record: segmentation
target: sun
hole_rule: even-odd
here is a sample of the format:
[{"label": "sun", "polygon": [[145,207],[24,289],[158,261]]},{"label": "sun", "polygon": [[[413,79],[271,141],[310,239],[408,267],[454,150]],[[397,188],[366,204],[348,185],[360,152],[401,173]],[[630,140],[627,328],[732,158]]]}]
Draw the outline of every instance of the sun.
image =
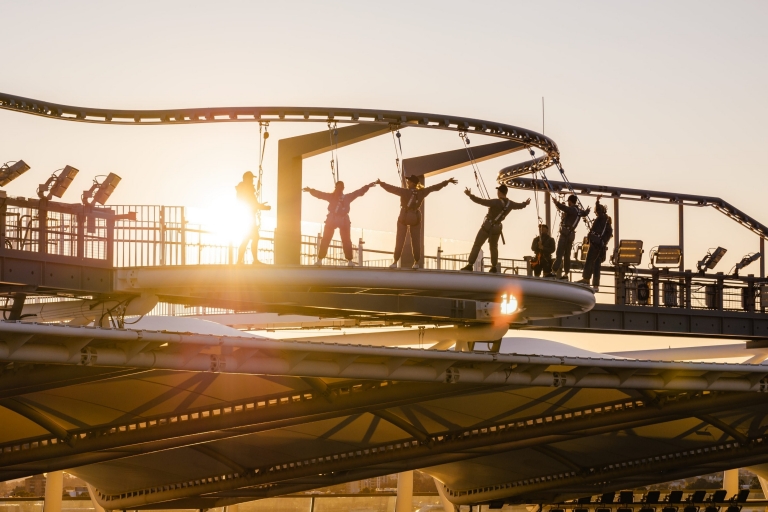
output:
[{"label": "sun", "polygon": [[[203,206],[187,208],[187,218],[190,224],[199,225],[206,233],[207,240],[211,243],[225,245],[238,245],[253,227],[253,215],[248,206],[236,199],[234,191],[230,192],[226,190],[211,190],[207,204]],[[261,231],[274,229],[274,219],[262,213]]]}]

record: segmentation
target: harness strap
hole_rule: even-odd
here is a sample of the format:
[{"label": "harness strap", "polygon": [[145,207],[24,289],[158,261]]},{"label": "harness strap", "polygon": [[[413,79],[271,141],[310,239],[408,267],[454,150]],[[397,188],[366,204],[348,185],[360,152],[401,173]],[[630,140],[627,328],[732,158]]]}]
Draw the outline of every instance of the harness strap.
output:
[{"label": "harness strap", "polygon": [[336,204],[335,211],[336,214],[338,214],[343,205],[345,194],[341,194]]},{"label": "harness strap", "polygon": [[507,199],[504,207],[500,213],[496,216],[492,222],[494,224],[498,223],[503,220],[508,213],[509,209],[511,206],[511,200]]}]

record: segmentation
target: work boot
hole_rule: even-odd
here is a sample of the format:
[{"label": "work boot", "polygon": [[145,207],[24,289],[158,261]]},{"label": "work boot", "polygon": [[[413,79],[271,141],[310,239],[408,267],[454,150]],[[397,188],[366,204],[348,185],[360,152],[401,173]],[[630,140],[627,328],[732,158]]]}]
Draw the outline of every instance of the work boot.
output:
[{"label": "work boot", "polygon": [[491,273],[498,273],[498,271],[497,266],[491,266],[491,267],[488,272]]},{"label": "work boot", "polygon": [[592,288],[595,293],[599,292],[599,287],[598,285],[594,285]]},{"label": "work boot", "polygon": [[575,283],[589,285],[590,283],[589,279],[584,278],[580,280]]},{"label": "work boot", "polygon": [[319,258],[315,260],[314,266],[322,266],[322,259]]},{"label": "work boot", "polygon": [[412,266],[412,269],[421,269],[421,266],[419,262],[417,261],[415,261]]},{"label": "work boot", "polygon": [[474,268],[473,264],[467,264],[466,266],[461,268],[460,270],[462,271],[466,271],[470,272],[474,270]]},{"label": "work boot", "polygon": [[389,268],[392,269],[397,269],[398,267],[398,262],[396,261],[390,265]]},{"label": "work boot", "polygon": [[357,263],[352,260],[348,260],[348,262],[347,266],[349,267],[353,267],[357,265]]},{"label": "work boot", "polygon": [[566,281],[570,281],[570,278],[568,274],[558,275],[557,279]]},{"label": "work boot", "polygon": [[545,278],[552,278],[557,277],[552,273],[546,273],[542,276]]}]

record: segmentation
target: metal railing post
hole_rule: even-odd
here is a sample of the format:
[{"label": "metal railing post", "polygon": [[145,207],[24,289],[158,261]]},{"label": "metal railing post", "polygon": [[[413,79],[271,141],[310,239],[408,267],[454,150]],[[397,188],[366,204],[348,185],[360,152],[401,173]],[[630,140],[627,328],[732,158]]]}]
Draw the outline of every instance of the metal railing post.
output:
[{"label": "metal railing post", "polygon": [[684,285],[683,290],[685,298],[684,299],[685,309],[691,309],[692,305],[692,270],[686,270],[685,272]]},{"label": "metal railing post", "polygon": [[113,217],[109,216],[106,220],[107,239],[106,244],[106,260],[110,266],[115,266],[114,256],[115,252],[115,244],[114,237],[115,221]]},{"label": "metal railing post", "polygon": [[436,264],[436,268],[437,270],[441,270],[442,262],[442,255],[443,251],[440,245],[437,249]]},{"label": "metal railing post", "polygon": [[7,226],[7,205],[6,201],[7,197],[5,191],[0,191],[0,249],[5,249],[6,236]]},{"label": "metal railing post", "polygon": [[358,248],[358,264],[361,268],[363,266],[364,258],[364,245],[365,243],[362,237],[360,239],[359,237]]},{"label": "metal railing post", "polygon": [[79,259],[83,259],[85,250],[84,248],[85,244],[85,232],[87,219],[85,213],[85,207],[84,206],[82,212],[77,215],[77,226],[76,255]]},{"label": "metal railing post", "polygon": [[659,287],[660,289],[659,282],[659,269],[652,269],[652,282],[653,292],[652,303],[653,307],[659,307]]},{"label": "metal railing post", "polygon": [[716,309],[722,312],[724,303],[724,276],[723,272],[717,272],[717,279],[715,289],[716,295],[715,300]]},{"label": "metal railing post", "polygon": [[624,282],[624,268],[620,265],[615,266],[615,304],[620,305],[626,304],[626,290]]},{"label": "metal railing post", "polygon": [[159,214],[159,244],[160,254],[159,265],[161,266],[165,265],[165,228],[166,230],[165,221],[165,206],[160,205]]},{"label": "metal railing post", "polygon": [[45,255],[48,251],[47,247],[48,237],[48,222],[47,216],[48,212],[45,204],[47,200],[42,200],[39,202],[38,213],[38,244],[39,242],[38,252]]},{"label": "metal railing post", "polygon": [[181,261],[181,265],[186,265],[186,229],[185,208],[186,207],[182,206],[180,212],[180,220],[181,224],[180,229],[180,235],[181,253],[180,257]]},{"label": "metal railing post", "polygon": [[756,309],[756,292],[755,279],[754,274],[749,274],[747,278],[747,283],[746,290],[741,293],[746,294],[743,299],[743,309],[747,312],[754,313]]}]

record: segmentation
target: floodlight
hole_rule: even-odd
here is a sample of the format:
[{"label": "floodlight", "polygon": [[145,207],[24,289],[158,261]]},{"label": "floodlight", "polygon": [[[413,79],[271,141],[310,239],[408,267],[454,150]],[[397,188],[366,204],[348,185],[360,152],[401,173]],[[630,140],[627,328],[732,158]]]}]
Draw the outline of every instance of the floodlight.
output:
[{"label": "floodlight", "polygon": [[740,262],[735,265],[735,269],[734,276],[738,277],[739,270],[740,270],[761,258],[762,254],[759,252],[755,253],[749,254],[742,258]]},{"label": "floodlight", "polygon": [[82,193],[82,201],[84,205],[90,205],[97,203],[104,205],[113,192],[114,190],[121,180],[119,176],[113,173],[111,173],[100,182],[95,177],[93,184],[89,190]]},{"label": "floodlight", "polygon": [[51,199],[53,196],[61,198],[71,184],[77,174],[78,174],[79,170],[68,165],[64,168],[54,172],[46,182],[38,186],[37,194],[40,199]]},{"label": "floodlight", "polygon": [[659,246],[650,252],[651,261],[651,265],[655,268],[667,266],[672,267],[679,266],[682,259],[682,250],[680,246]]},{"label": "floodlight", "polygon": [[644,252],[643,247],[643,241],[639,240],[620,240],[615,260],[615,264],[638,265],[642,262],[642,256]]},{"label": "floodlight", "polygon": [[26,164],[23,160],[12,162],[7,162],[0,167],[0,186],[4,186],[6,185],[30,169],[30,166]]},{"label": "floodlight", "polygon": [[509,295],[505,294],[502,295],[500,305],[500,311],[502,315],[510,315],[515,313],[518,309],[518,302],[515,296],[510,293]]},{"label": "floodlight", "polygon": [[697,263],[697,267],[700,273],[704,273],[706,269],[712,270],[719,262],[727,251],[727,249],[718,246],[715,250],[710,249],[702,260]]}]

